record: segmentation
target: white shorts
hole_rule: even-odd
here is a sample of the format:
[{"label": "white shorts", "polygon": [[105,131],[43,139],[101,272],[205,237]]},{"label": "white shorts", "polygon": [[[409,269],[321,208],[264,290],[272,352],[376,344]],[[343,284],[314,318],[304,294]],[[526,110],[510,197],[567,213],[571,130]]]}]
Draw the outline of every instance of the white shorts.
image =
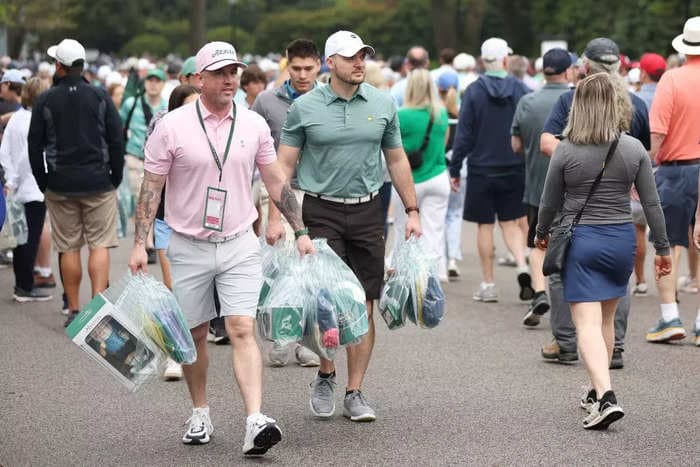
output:
[{"label": "white shorts", "polygon": [[171,236],[167,254],[171,264],[171,269],[173,292],[191,329],[216,317],[214,301],[214,288],[215,284],[221,305],[220,316],[243,316],[255,319],[258,299],[262,283],[262,275],[259,242],[251,228],[237,237],[222,243],[212,243],[187,237],[173,231]]}]

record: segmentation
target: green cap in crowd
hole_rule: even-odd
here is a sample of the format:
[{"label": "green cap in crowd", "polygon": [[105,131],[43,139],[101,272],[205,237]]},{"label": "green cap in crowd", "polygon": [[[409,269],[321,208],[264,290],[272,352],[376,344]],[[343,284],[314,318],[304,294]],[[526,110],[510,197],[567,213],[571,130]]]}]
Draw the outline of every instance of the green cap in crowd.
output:
[{"label": "green cap in crowd", "polygon": [[184,61],[180,72],[180,76],[186,77],[196,73],[196,56],[191,56]]}]

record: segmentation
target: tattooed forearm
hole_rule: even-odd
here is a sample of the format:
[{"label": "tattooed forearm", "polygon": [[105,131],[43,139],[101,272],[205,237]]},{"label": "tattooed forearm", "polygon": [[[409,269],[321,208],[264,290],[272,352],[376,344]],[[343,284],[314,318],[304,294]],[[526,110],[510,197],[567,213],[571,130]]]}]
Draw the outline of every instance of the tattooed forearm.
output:
[{"label": "tattooed forearm", "polygon": [[302,217],[301,209],[289,182],[285,182],[281,190],[279,201],[272,199],[275,205],[287,220],[294,231],[296,231],[304,228]]},{"label": "tattooed forearm", "polygon": [[135,224],[135,243],[145,245],[147,238],[161,199],[161,195],[165,180],[165,176],[153,174],[144,170],[144,179],[142,183],[139,199],[136,209]]}]

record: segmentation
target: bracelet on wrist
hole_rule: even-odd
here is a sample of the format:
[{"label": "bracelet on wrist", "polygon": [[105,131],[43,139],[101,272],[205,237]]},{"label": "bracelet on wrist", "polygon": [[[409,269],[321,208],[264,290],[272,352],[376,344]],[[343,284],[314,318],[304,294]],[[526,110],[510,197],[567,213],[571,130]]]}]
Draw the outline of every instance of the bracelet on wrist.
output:
[{"label": "bracelet on wrist", "polygon": [[294,232],[295,239],[299,239],[301,236],[308,235],[309,231],[308,232],[308,228],[304,228]]},{"label": "bracelet on wrist", "polygon": [[405,213],[408,214],[411,212],[415,212],[420,215],[420,211],[418,207],[414,206],[410,206],[405,209]]}]

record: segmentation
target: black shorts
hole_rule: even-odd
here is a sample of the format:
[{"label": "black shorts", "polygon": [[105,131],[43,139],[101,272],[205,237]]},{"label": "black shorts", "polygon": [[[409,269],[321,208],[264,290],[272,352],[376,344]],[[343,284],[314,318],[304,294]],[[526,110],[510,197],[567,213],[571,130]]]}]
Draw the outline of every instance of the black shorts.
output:
[{"label": "black shorts", "polygon": [[302,208],[303,222],[309,230],[310,238],[326,238],[329,245],[335,252],[355,273],[366,293],[366,300],[379,300],[383,283],[385,246],[383,213],[381,198],[377,197],[366,203],[350,205],[323,200],[312,196],[304,196]]},{"label": "black shorts", "polygon": [[527,239],[527,246],[530,248],[535,248],[534,240],[536,235],[536,228],[538,220],[538,214],[539,210],[538,206],[533,206],[528,204],[526,205],[527,209],[528,232]]},{"label": "black shorts", "polygon": [[496,220],[501,221],[513,221],[526,215],[525,206],[522,201],[524,190],[524,171],[516,168],[508,172],[483,174],[468,171],[465,205],[464,210],[464,220],[481,224],[494,224]]}]

